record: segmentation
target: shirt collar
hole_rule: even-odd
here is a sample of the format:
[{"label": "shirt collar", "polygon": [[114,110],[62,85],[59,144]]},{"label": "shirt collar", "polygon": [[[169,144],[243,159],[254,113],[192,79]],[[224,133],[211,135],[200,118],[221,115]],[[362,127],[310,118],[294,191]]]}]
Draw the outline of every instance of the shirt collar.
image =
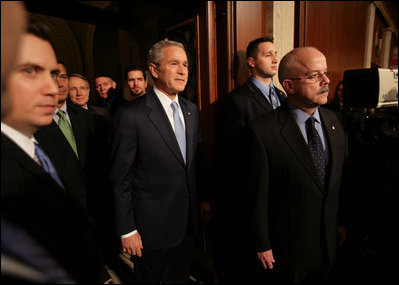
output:
[{"label": "shirt collar", "polygon": [[37,143],[36,139],[32,136],[30,138],[8,125],[2,122],[1,123],[1,132],[7,136],[32,158],[33,159],[34,159],[35,153],[35,148],[34,143]]},{"label": "shirt collar", "polygon": [[[154,92],[160,101],[164,109],[167,110],[169,109],[173,100],[172,100],[164,93],[160,90],[154,85],[153,89],[154,91]],[[180,109],[180,106],[178,98],[178,94],[177,93],[175,100],[173,101],[177,102],[177,103]]]},{"label": "shirt collar", "polygon": [[[289,108],[294,117],[296,121],[299,125],[305,124],[306,121],[310,116],[306,113],[300,109],[291,104],[287,101]],[[318,109],[319,108],[317,108],[312,116],[313,117],[315,118],[317,123],[320,123],[320,115]]]},{"label": "shirt collar", "polygon": [[264,95],[269,96],[269,93],[270,87],[274,88],[273,82],[271,81],[270,85],[268,85],[263,82],[259,80],[254,77],[251,77],[251,80],[254,85],[261,90],[261,91]]}]

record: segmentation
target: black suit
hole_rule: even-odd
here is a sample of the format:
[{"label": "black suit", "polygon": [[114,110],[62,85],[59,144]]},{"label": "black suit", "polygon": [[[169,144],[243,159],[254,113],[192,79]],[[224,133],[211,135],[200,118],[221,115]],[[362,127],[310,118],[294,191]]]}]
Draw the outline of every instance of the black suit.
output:
[{"label": "black suit", "polygon": [[70,192],[72,196],[79,200],[83,205],[87,206],[87,197],[86,188],[87,180],[86,176],[87,168],[87,152],[89,139],[93,130],[92,119],[90,113],[82,108],[67,101],[67,110],[71,123],[77,147],[79,158],[78,158],[56,122],[54,121],[49,125],[41,128],[35,135],[35,137],[43,149],[52,161],[66,189]]},{"label": "black suit", "polygon": [[249,181],[251,207],[253,211],[253,220],[254,243],[256,252],[261,252],[272,249],[276,261],[275,270],[284,272],[287,282],[303,282],[306,275],[310,270],[317,269],[323,266],[328,269],[334,260],[336,247],[336,234],[338,203],[342,172],[347,152],[347,143],[346,134],[341,123],[333,112],[320,106],[319,111],[329,151],[329,171],[325,173],[328,182],[327,190],[323,193],[309,150],[296,122],[288,109],[288,104],[281,108],[262,117],[253,122],[250,129],[250,143],[251,159]]},{"label": "black suit", "polygon": [[[254,266],[250,263],[254,257],[250,250],[248,235],[234,235],[234,231],[247,232],[249,209],[246,208],[246,189],[245,173],[248,164],[245,143],[245,128],[255,119],[273,110],[272,106],[258,87],[256,87],[250,78],[244,85],[230,93],[219,102],[216,130],[216,151],[215,158],[216,168],[215,172],[216,186],[214,192],[213,214],[215,225],[215,252],[216,264],[219,274],[219,278],[222,283],[247,283],[253,275],[250,271]],[[275,87],[277,97],[281,103],[285,101],[286,95]],[[248,247],[240,246],[240,253],[231,249],[240,244]]]},{"label": "black suit", "polygon": [[101,265],[98,243],[94,235],[94,227],[85,210],[64,191],[42,168],[8,137],[2,134],[1,139],[1,214],[7,221],[24,230],[42,246],[46,249],[49,254],[79,283],[98,283],[100,279]]},{"label": "black suit", "polygon": [[118,235],[126,234],[137,229],[142,239],[144,249],[143,258],[146,254],[146,250],[161,250],[176,247],[188,236],[198,232],[197,217],[197,151],[202,140],[199,121],[198,109],[194,104],[179,96],[179,102],[184,114],[187,152],[185,164],[170,122],[159,100],[153,90],[135,100],[127,103],[120,107],[115,118],[115,136],[111,151],[112,162],[111,181],[115,194],[117,228]]}]

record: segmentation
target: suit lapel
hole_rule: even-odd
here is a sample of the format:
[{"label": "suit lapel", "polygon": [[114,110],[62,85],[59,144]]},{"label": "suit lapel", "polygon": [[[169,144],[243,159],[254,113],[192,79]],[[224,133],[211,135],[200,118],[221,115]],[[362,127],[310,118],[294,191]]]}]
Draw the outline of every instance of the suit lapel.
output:
[{"label": "suit lapel", "polygon": [[250,80],[247,81],[247,85],[251,93],[251,96],[268,111],[272,111],[273,109],[273,108],[264,95]]},{"label": "suit lapel", "polygon": [[81,130],[79,126],[80,126],[86,123],[85,122],[81,122],[81,118],[73,108],[68,104],[68,109],[67,109],[69,117],[71,121],[72,128],[75,140],[77,147],[78,153],[80,158],[82,154],[81,154],[80,150],[83,148],[82,143],[83,139]]},{"label": "suit lapel", "polygon": [[330,165],[329,172],[329,177],[328,181],[331,181],[333,174],[337,171],[336,166],[337,168],[337,163],[334,162],[338,161],[338,156],[342,155],[338,149],[338,144],[339,146],[337,135],[337,129],[338,125],[334,117],[330,116],[328,112],[325,112],[324,108],[319,108],[320,115],[324,125],[324,130],[328,141],[329,151],[330,149],[329,167]]},{"label": "suit lapel", "polygon": [[189,109],[186,102],[181,98],[179,101],[184,117],[185,122],[186,140],[186,163],[188,169],[190,167],[193,156],[193,134],[194,128],[193,111]]},{"label": "suit lapel", "polygon": [[295,155],[318,186],[322,192],[322,186],[316,174],[316,170],[309,150],[305,140],[297,124],[290,113],[289,114],[288,105],[279,112],[279,121],[282,126],[281,131],[282,136],[286,142],[290,147]]},{"label": "suit lapel", "polygon": [[146,105],[149,109],[148,115],[150,119],[153,123],[161,135],[164,140],[166,144],[171,150],[178,160],[184,165],[185,165],[183,158],[181,154],[179,146],[171,125],[166,113],[162,106],[161,102],[159,100],[153,90],[152,90],[146,94]]},{"label": "suit lapel", "polygon": [[42,167],[26,154],[23,150],[4,134],[1,134],[2,155],[8,156],[16,161],[26,171],[33,174],[35,176],[39,177],[45,181],[52,186],[52,187],[64,192],[64,191]]},{"label": "suit lapel", "polygon": [[64,135],[59,127],[54,120],[53,120],[51,124],[47,127],[45,128],[54,129],[49,133],[53,133],[54,134],[56,139],[61,146],[65,149],[67,153],[75,159],[78,160],[78,159],[75,153]]}]

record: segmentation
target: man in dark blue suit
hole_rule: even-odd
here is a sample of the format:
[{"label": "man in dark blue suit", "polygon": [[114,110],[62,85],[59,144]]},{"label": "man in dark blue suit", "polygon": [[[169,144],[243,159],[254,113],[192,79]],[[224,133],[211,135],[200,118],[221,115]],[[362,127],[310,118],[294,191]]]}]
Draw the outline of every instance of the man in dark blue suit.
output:
[{"label": "man in dark blue suit", "polygon": [[[254,266],[250,263],[257,263],[256,257],[249,247],[249,236],[231,235],[231,233],[237,230],[237,223],[242,231],[247,232],[247,215],[249,211],[246,207],[246,196],[245,173],[247,166],[247,149],[245,145],[245,129],[252,121],[261,116],[272,111],[285,101],[286,95],[273,85],[273,78],[277,73],[278,60],[276,47],[271,37],[263,37],[252,40],[248,45],[246,53],[247,63],[251,76],[246,83],[228,94],[219,102],[216,129],[216,146],[215,159],[217,172],[216,177],[216,188],[213,192],[214,201],[213,208],[215,244],[215,261],[220,283],[241,283],[252,282],[254,275],[251,271]],[[241,247],[240,253],[230,250],[239,243],[244,243],[246,247]]]},{"label": "man in dark blue suit", "polygon": [[347,152],[347,144],[346,133],[336,113],[320,106],[326,104],[329,91],[329,82],[326,57],[314,47],[301,47],[293,50],[282,58],[279,68],[279,81],[287,93],[287,102],[278,109],[259,118],[251,124],[249,134],[250,142],[249,147],[251,161],[249,165],[249,182],[252,229],[255,250],[263,267],[276,273],[277,280],[282,284],[319,283],[325,282],[334,260],[337,241],[337,216],[339,195],[344,164]]},{"label": "man in dark blue suit", "polygon": [[[22,35],[14,67],[2,86],[1,103],[1,204],[2,230],[2,266],[4,255],[42,274],[44,278],[40,282],[56,283],[70,281],[81,283],[96,283],[100,282],[101,267],[100,252],[94,231],[94,227],[85,210],[69,194],[52,162],[38,144],[34,136],[37,130],[51,123],[57,102],[58,90],[55,78],[59,73],[53,48],[49,41],[48,30],[38,22],[30,21],[27,32]],[[24,271],[17,270],[3,279],[3,271],[1,279],[16,282],[14,273],[18,273],[16,279],[28,279]],[[31,246],[23,247],[17,242],[22,241],[32,241]],[[62,270],[64,274],[57,276],[56,270]],[[8,224],[3,228],[3,220]]]},{"label": "man in dark blue suit", "polygon": [[121,238],[123,251],[133,254],[136,267],[134,279],[138,283],[187,283],[190,274],[191,256],[194,234],[198,231],[197,218],[197,173],[198,153],[202,140],[197,106],[178,95],[186,86],[188,75],[188,62],[186,53],[182,44],[168,40],[158,42],[150,49],[148,59],[149,68],[155,84],[154,89],[133,101],[121,106],[115,118],[115,136],[111,150],[112,165],[111,180],[114,189],[117,226],[117,230]]}]

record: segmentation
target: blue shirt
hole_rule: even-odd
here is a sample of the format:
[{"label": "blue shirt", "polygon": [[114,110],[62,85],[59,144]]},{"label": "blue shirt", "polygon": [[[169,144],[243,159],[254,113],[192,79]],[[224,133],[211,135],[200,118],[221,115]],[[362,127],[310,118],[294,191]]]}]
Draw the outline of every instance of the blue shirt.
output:
[{"label": "blue shirt", "polygon": [[269,92],[270,88],[274,88],[273,89],[277,103],[277,106],[280,106],[281,104],[279,99],[277,95],[277,93],[273,84],[273,82],[271,82],[270,86],[269,86],[253,77],[251,77],[251,80],[254,85],[261,91],[271,105],[272,105],[272,103],[270,99],[270,95]]},{"label": "blue shirt", "polygon": [[[307,144],[308,144],[306,129],[306,121],[310,116],[303,111],[288,103],[291,113],[292,113],[295,120],[298,125],[301,132]],[[324,133],[321,123],[321,121],[318,109],[318,107],[312,116],[316,119],[315,122],[315,127],[318,133],[322,143],[324,151],[325,149],[326,151],[326,147],[325,143],[326,139]]]}]

